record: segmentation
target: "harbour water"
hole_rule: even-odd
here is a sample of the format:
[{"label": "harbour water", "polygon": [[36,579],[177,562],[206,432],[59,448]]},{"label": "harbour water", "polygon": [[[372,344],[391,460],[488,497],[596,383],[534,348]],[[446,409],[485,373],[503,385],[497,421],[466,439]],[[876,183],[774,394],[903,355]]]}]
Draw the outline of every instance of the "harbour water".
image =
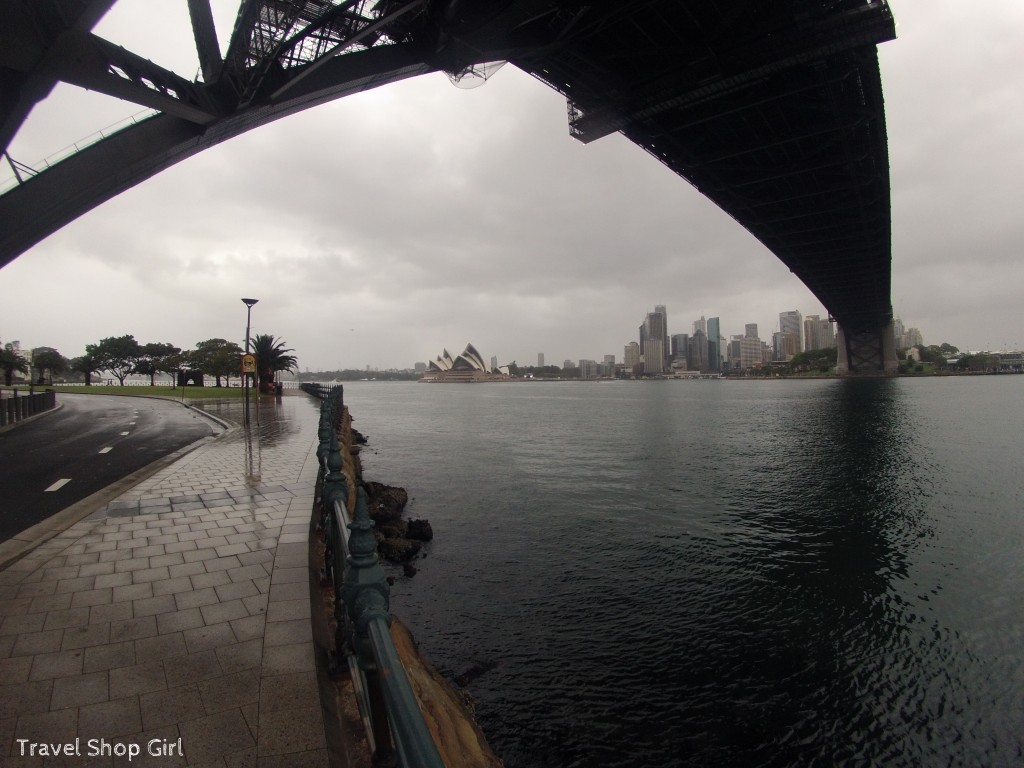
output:
[{"label": "harbour water", "polygon": [[1022,765],[1024,751],[1024,377],[992,377],[842,381],[528,383],[454,385],[360,382],[345,385],[356,427],[370,438],[362,457],[366,477],[405,487],[412,498],[407,515],[429,518],[436,535],[412,580],[398,575],[391,602],[438,670],[466,685],[492,746],[510,768],[582,766],[869,766]]}]

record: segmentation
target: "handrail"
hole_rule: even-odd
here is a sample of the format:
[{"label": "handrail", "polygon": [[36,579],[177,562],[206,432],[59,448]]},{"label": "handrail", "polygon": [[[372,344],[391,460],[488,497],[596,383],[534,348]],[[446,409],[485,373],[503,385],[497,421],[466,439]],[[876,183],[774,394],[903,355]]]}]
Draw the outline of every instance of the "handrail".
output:
[{"label": "handrail", "polygon": [[342,470],[342,459],[337,434],[342,418],[343,388],[303,383],[302,390],[321,399],[321,416],[317,454],[320,463],[321,513],[319,526],[326,543],[324,584],[334,586],[335,652],[336,667],[344,658],[352,672],[360,711],[365,724],[375,764],[388,763],[394,756],[401,768],[445,768],[425,721],[390,632],[392,617],[389,610],[390,590],[386,576],[380,564],[365,492],[357,487],[354,519],[348,520],[348,481]]}]

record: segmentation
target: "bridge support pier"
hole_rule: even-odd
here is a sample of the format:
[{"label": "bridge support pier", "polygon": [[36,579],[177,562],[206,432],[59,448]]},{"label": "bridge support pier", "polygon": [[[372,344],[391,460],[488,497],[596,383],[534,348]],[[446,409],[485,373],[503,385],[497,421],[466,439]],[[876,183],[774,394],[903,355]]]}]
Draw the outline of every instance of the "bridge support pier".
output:
[{"label": "bridge support pier", "polygon": [[837,374],[841,376],[855,376],[859,375],[878,376],[894,376],[898,371],[898,362],[896,355],[895,338],[893,324],[891,320],[878,330],[861,330],[847,334],[841,326],[837,328],[838,355],[837,360]]}]

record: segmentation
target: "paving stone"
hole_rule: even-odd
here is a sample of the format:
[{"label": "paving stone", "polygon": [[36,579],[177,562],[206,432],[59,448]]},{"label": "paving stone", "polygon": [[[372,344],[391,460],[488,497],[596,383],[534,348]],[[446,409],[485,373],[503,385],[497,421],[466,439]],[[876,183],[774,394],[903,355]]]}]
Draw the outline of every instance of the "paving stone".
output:
[{"label": "paving stone", "polygon": [[261,688],[258,676],[250,670],[244,670],[197,683],[207,715],[230,709],[239,708],[244,705],[259,702]]},{"label": "paving stone", "polygon": [[217,759],[224,754],[254,748],[256,745],[240,709],[234,709],[179,724],[179,730],[184,741],[186,756],[190,764]]},{"label": "paving stone", "polygon": [[261,637],[222,646],[216,648],[216,654],[224,673],[235,672],[247,669],[255,669],[258,673],[262,671],[263,645],[263,640]]},{"label": "paving stone", "polygon": [[81,674],[83,667],[84,650],[79,649],[52,653],[45,653],[34,656],[30,677],[32,681],[44,680]]},{"label": "paving stone", "polygon": [[164,691],[145,694],[140,697],[141,714],[144,728],[152,729],[168,725],[177,725],[178,723],[203,717],[207,715],[198,687],[194,684],[178,686]]},{"label": "paving stone", "polygon": [[157,635],[156,621],[154,615],[141,618],[111,622],[111,642],[130,640]]},{"label": "paving stone", "polygon": [[66,709],[61,711],[26,714],[18,718],[15,733],[15,739],[25,739],[31,743],[62,742],[73,740],[78,712],[74,709]]},{"label": "paving stone", "polygon": [[175,596],[167,594],[133,601],[133,611],[136,618],[175,611],[176,607]]},{"label": "paving stone", "polygon": [[164,691],[167,687],[166,679],[162,662],[158,661],[149,662],[129,667],[119,667],[109,671],[111,698],[123,698],[156,691]]},{"label": "paving stone", "polygon": [[151,637],[135,640],[135,655],[138,663],[157,661],[187,653],[187,648],[184,637],[180,630],[169,634],[163,634]]},{"label": "paving stone", "polygon": [[105,670],[71,677],[59,678],[54,680],[51,702],[51,710],[76,707],[107,701],[109,697],[108,674]]},{"label": "paving stone", "polygon": [[83,672],[105,671],[114,668],[132,666],[136,664],[134,640],[92,647],[85,649]]},{"label": "paving stone", "polygon": [[172,632],[179,632],[186,629],[190,629],[204,625],[204,620],[199,608],[188,608],[186,609],[157,615],[157,622],[158,632],[161,634]]},{"label": "paving stone", "polygon": [[131,619],[133,615],[132,610],[131,602],[122,602],[91,606],[90,610],[89,623],[92,624],[108,622],[117,622]]},{"label": "paving stone", "polygon": [[277,755],[315,750],[323,746],[325,739],[318,699],[315,707],[297,710],[287,709],[261,713],[259,726],[258,755]]},{"label": "paving stone", "polygon": [[172,688],[176,686],[216,677],[222,675],[223,672],[214,649],[203,651],[193,652],[186,655],[165,659],[163,663],[168,684]]},{"label": "paving stone", "polygon": [[142,726],[138,696],[130,696],[106,702],[84,706],[78,709],[78,733],[83,739],[98,738],[109,738],[142,731]]},{"label": "paving stone", "polygon": [[69,628],[64,631],[61,648],[62,651],[78,649],[108,644],[110,634],[110,624],[103,623]]},{"label": "paving stone", "polygon": [[0,718],[11,718],[30,713],[43,712],[49,711],[53,685],[53,679],[47,680],[23,682],[6,685],[0,685]]},{"label": "paving stone", "polygon": [[16,643],[12,649],[11,656],[17,657],[24,656],[30,656],[42,653],[50,653],[60,651],[63,639],[64,629],[56,629],[43,632],[22,634],[15,637]]},{"label": "paving stone", "polygon": [[185,640],[190,653],[207,650],[234,643],[235,639],[229,623],[225,622],[220,624],[197,628],[184,631]]}]

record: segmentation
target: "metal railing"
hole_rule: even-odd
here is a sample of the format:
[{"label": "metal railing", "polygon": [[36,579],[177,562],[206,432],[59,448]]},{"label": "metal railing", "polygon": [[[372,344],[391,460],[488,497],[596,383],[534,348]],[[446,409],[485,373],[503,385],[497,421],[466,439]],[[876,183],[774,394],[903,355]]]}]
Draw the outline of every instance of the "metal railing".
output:
[{"label": "metal railing", "polygon": [[56,403],[55,391],[51,389],[40,392],[19,393],[18,388],[12,388],[10,396],[6,396],[0,399],[0,427],[13,424],[55,407]]},{"label": "metal railing", "polygon": [[326,546],[323,584],[334,587],[334,617],[336,624],[334,658],[334,667],[339,670],[344,662],[349,667],[375,764],[396,764],[405,768],[443,768],[444,764],[423,717],[390,633],[389,584],[378,559],[376,540],[364,490],[357,487],[353,520],[348,519],[348,479],[342,471],[342,458],[338,438],[343,406],[343,387],[304,383],[301,389],[322,400],[317,455],[320,462],[321,514],[319,524]]}]

